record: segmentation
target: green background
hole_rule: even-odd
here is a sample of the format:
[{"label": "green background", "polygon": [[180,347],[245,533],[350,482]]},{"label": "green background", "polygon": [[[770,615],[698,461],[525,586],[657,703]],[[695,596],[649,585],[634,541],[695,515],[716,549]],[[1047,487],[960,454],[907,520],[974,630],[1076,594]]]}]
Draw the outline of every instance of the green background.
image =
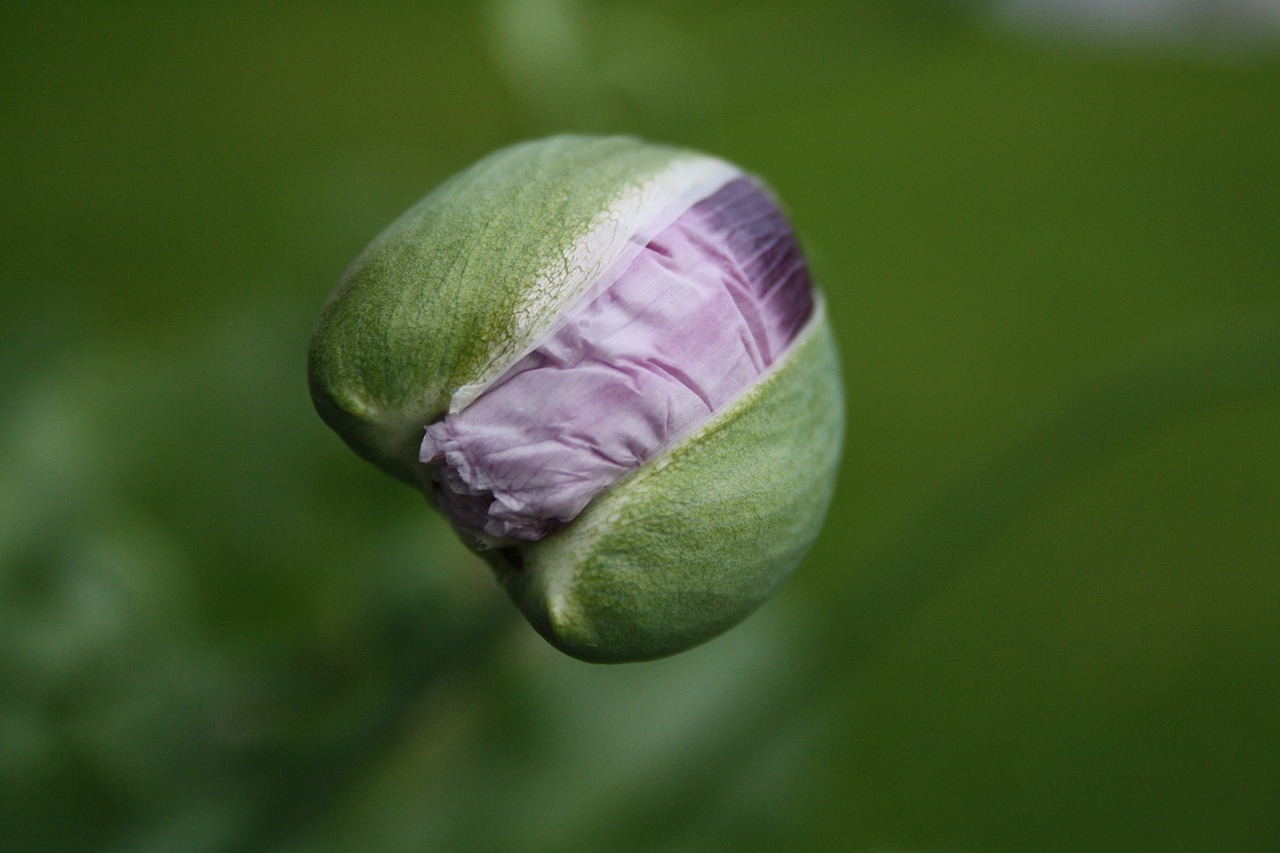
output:
[{"label": "green background", "polygon": [[[488,3],[11,3],[0,14],[0,850],[128,851],[729,850],[978,851],[1275,850],[1280,844],[1280,40],[1266,36],[1062,37],[1000,24],[985,7],[936,2],[774,3],[496,0]],[[312,412],[303,371],[309,330],[331,286],[366,241],[436,183],[500,145],[561,130],[625,132],[711,151],[766,177],[787,204],[827,294],[844,360],[849,426],[841,480],[824,535],[783,593],[738,629],[690,653],[651,664],[599,668],[562,657],[538,638],[417,495],[356,459]]]}]

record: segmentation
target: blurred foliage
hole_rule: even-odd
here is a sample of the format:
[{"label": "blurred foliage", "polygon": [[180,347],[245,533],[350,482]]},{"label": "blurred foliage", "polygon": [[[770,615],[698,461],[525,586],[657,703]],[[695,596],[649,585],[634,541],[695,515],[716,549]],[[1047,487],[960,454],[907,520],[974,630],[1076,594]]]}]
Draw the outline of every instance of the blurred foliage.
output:
[{"label": "blurred foliage", "polygon": [[[483,4],[15,3],[0,9],[0,823],[3,850],[201,851],[248,850],[1270,850],[1280,847],[1280,380],[1280,41],[1258,31],[1237,51],[1232,42],[1076,40],[1001,25],[983,7],[941,2],[767,3],[496,0]],[[826,533],[783,595],[729,635],[679,658],[631,667],[596,668],[558,656],[515,619],[496,587],[415,496],[354,458],[311,412],[302,371],[308,333],[329,286],[372,235],[438,181],[503,143],[559,130],[630,132],[714,151],[766,176],[789,206],[828,295],[844,354],[850,423],[843,479]]]}]

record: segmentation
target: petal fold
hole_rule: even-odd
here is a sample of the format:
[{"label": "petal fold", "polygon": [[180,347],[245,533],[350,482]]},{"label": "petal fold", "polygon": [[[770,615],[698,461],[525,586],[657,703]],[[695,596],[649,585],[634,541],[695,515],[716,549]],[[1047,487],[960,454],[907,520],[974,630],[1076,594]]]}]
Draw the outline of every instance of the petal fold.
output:
[{"label": "petal fold", "polygon": [[783,354],[813,311],[812,286],[806,264],[786,218],[766,191],[749,178],[736,178],[694,205],[603,278],[604,289],[595,289],[557,324],[545,340],[517,362],[465,408],[427,427],[419,458],[431,468],[437,504],[456,526],[488,541],[537,540],[575,518],[595,496],[720,411],[754,382]]}]

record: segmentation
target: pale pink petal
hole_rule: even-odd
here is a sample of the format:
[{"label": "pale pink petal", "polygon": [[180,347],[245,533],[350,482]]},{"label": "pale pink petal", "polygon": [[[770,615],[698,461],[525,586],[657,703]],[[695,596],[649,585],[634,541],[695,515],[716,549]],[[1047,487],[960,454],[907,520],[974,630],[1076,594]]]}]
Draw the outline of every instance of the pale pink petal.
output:
[{"label": "pale pink petal", "polygon": [[566,318],[559,328],[465,409],[427,427],[420,458],[431,465],[438,505],[458,526],[499,539],[536,540],[577,516],[596,495],[730,403],[784,352],[813,309],[809,274],[790,227],[772,199],[754,181],[736,179],[680,216],[619,269],[605,274],[612,284]]}]

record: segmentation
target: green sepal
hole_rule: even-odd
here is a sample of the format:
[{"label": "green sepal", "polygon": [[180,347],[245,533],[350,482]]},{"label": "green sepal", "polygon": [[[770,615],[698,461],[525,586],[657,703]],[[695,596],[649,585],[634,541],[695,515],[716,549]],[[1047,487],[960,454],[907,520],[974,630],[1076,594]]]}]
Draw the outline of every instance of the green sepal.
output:
[{"label": "green sepal", "polygon": [[425,426],[443,414],[457,389],[515,361],[592,281],[588,271],[574,267],[571,249],[586,239],[610,204],[679,158],[699,155],[623,137],[602,138],[563,136],[517,145],[498,151],[441,185],[380,234],[352,263],[322,311],[311,342],[308,371],[312,398],[319,414],[359,455],[406,482],[424,485],[417,454]]},{"label": "green sepal", "polygon": [[697,431],[598,497],[572,524],[543,540],[496,551],[479,551],[534,627],[551,643],[571,656],[594,662],[640,661],[669,655],[702,643],[738,623],[766,600],[791,573],[817,536],[834,488],[843,434],[843,398],[837,354],[821,301],[813,321],[786,356],[760,382]]}]

